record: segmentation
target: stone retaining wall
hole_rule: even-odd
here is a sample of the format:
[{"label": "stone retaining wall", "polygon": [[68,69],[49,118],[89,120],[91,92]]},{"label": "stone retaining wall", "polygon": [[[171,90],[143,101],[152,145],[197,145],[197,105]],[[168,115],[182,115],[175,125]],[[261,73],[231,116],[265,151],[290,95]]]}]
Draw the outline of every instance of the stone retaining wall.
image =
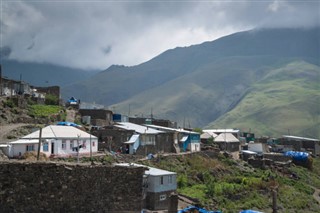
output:
[{"label": "stone retaining wall", "polygon": [[111,167],[100,165],[87,165],[63,164],[40,162],[16,162],[9,161],[5,162],[0,162],[0,212],[140,212],[143,208],[145,204],[143,199],[143,189],[142,185],[145,168],[141,167],[134,167],[130,168],[124,167]]}]

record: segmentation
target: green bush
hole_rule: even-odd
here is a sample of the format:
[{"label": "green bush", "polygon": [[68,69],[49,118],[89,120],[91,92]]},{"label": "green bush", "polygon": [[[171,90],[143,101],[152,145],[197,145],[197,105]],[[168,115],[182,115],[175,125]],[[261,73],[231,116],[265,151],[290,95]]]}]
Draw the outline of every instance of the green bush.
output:
[{"label": "green bush", "polygon": [[16,106],[14,102],[10,99],[9,99],[5,101],[3,101],[4,108],[5,107],[7,107],[12,108]]},{"label": "green bush", "polygon": [[177,184],[178,188],[183,188],[188,186],[188,177],[184,174],[180,174],[182,175],[178,175],[177,180]]},{"label": "green bush", "polygon": [[51,94],[47,94],[45,97],[45,104],[48,105],[59,105],[59,98],[56,96]]}]

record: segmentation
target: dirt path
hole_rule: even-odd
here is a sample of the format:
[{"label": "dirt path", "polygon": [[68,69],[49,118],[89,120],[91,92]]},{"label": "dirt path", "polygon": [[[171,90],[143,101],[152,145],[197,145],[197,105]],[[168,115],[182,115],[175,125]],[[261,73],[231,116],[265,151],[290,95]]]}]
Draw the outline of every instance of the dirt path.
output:
[{"label": "dirt path", "polygon": [[320,203],[320,189],[314,188],[316,187],[310,186],[315,190],[313,194],[314,199],[318,201],[319,205]]},{"label": "dirt path", "polygon": [[66,112],[67,116],[66,114],[66,121],[70,122],[74,122],[75,121],[75,117],[76,113],[75,110],[71,109],[67,109]]},{"label": "dirt path", "polygon": [[23,126],[27,126],[29,124],[19,123],[18,124],[14,124],[0,125],[0,143],[6,142],[9,141],[6,137],[11,131],[18,128]]}]

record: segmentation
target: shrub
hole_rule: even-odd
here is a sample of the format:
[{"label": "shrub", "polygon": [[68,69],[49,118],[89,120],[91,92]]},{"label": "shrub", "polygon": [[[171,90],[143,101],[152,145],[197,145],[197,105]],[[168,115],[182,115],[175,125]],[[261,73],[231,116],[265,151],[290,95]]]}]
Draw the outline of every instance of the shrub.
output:
[{"label": "shrub", "polygon": [[177,182],[178,188],[183,188],[188,186],[188,177],[184,174],[180,175],[178,175]]},{"label": "shrub", "polygon": [[59,98],[56,96],[51,94],[47,94],[45,98],[45,104],[48,105],[59,105]]}]

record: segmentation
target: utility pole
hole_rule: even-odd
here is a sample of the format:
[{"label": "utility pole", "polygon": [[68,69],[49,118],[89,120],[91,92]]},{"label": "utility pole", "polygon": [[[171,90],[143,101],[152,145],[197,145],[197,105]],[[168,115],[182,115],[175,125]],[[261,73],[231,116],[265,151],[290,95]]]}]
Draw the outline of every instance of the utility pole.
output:
[{"label": "utility pole", "polygon": [[91,128],[90,130],[90,157],[91,163],[93,163],[92,154],[92,146],[91,133]]},{"label": "utility pole", "polygon": [[79,149],[80,151],[79,140],[80,136],[78,133],[77,138],[77,162],[79,165]]},{"label": "utility pole", "polygon": [[42,134],[42,128],[40,128],[39,135],[38,152],[37,150],[37,161],[39,161],[40,150],[41,146]]}]

